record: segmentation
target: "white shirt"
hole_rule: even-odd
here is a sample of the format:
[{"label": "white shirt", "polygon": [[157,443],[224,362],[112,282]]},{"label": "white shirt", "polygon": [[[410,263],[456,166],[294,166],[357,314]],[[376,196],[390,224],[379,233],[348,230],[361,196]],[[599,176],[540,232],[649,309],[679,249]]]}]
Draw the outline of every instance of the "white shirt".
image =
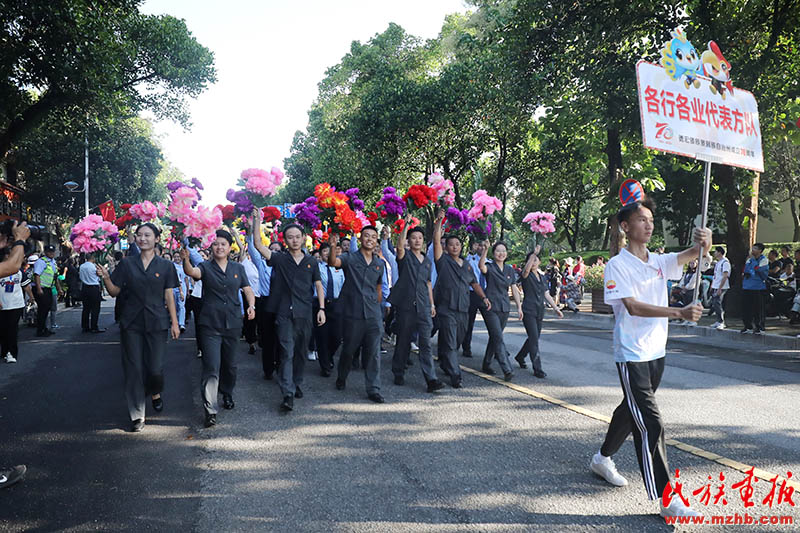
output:
[{"label": "white shirt", "polygon": [[89,261],[87,261],[80,266],[79,273],[80,281],[85,285],[94,285],[99,286],[99,279],[96,272],[96,264]]},{"label": "white shirt", "polygon": [[607,263],[604,276],[605,294],[605,302],[613,308],[615,316],[614,339],[614,361],[619,362],[644,362],[664,357],[667,339],[668,319],[631,316],[623,303],[622,298],[632,298],[651,305],[663,307],[668,307],[667,280],[681,277],[682,269],[677,260],[678,254],[674,253],[660,255],[650,252],[646,263],[624,249]]},{"label": "white shirt", "polygon": [[25,304],[22,286],[31,283],[28,279],[26,283],[22,283],[23,277],[22,271],[18,272],[10,276],[0,279],[0,304],[2,304],[2,310],[10,310],[24,308]]},{"label": "white shirt", "polygon": [[257,267],[249,257],[248,257],[241,261],[241,263],[243,266],[252,290],[253,290],[255,297],[261,297],[260,291],[259,272]]},{"label": "white shirt", "polygon": [[[730,287],[729,279],[731,271],[730,261],[725,257],[724,257],[716,263],[711,288],[714,289],[729,289]],[[725,281],[722,285],[722,278],[724,273],[729,274]]]}]

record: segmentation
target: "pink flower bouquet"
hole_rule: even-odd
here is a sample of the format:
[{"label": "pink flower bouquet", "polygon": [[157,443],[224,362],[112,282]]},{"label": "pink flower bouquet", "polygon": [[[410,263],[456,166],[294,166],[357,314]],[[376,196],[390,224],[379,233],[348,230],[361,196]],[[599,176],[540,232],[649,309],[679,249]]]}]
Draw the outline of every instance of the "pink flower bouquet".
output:
[{"label": "pink flower bouquet", "polygon": [[282,182],[285,174],[275,166],[270,171],[254,168],[243,170],[237,183],[247,195],[254,206],[260,208],[267,207],[271,202],[268,198],[274,195],[278,187]]},{"label": "pink flower bouquet", "polygon": [[480,189],[475,192],[472,197],[473,201],[473,206],[468,213],[471,218],[477,220],[481,220],[489,217],[503,208],[503,204],[498,198],[491,196],[484,190]]},{"label": "pink flower bouquet", "polygon": [[554,224],[556,216],[551,213],[536,211],[538,212],[528,212],[521,222],[529,224],[532,232],[545,236],[556,231]]},{"label": "pink flower bouquet", "polygon": [[437,192],[438,202],[441,207],[445,209],[454,205],[455,203],[455,196],[454,185],[452,181],[443,177],[440,173],[436,172],[427,177],[427,184]]},{"label": "pink flower bouquet", "polygon": [[119,239],[119,232],[117,226],[112,222],[105,221],[100,215],[90,214],[73,226],[70,236],[70,240],[76,252],[88,254],[94,254],[99,260],[112,249],[114,245]]},{"label": "pink flower bouquet", "polygon": [[195,188],[186,185],[173,190],[171,194],[171,200],[166,209],[166,224],[172,227],[172,234],[181,242],[187,237],[190,246],[203,248],[207,248],[215,240],[215,232],[222,226],[222,212],[217,208],[210,209],[204,206],[196,207],[199,194]]},{"label": "pink flower bouquet", "polygon": [[132,205],[128,210],[128,214],[134,219],[140,222],[150,222],[166,215],[166,207],[162,202],[154,203],[149,201],[145,201],[140,203]]}]

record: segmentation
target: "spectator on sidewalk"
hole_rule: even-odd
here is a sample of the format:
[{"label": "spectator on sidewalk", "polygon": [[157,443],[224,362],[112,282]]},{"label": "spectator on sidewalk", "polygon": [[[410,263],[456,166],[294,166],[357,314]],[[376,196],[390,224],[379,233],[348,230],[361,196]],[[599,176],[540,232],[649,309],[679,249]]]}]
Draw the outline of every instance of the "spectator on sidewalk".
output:
[{"label": "spectator on sidewalk", "polygon": [[26,260],[23,255],[17,272],[8,276],[0,278],[0,355],[6,363],[16,363],[18,356],[18,324],[25,306],[25,292],[31,298],[30,280],[26,277],[21,269]]},{"label": "spectator on sidewalk", "polygon": [[52,335],[54,331],[47,329],[47,318],[52,309],[53,299],[53,288],[58,293],[62,293],[57,277],[57,266],[55,260],[55,247],[47,244],[44,248],[44,256],[38,259],[33,268],[33,284],[35,287],[34,293],[37,301],[37,331],[36,335],[42,337]]},{"label": "spectator on sidewalk", "polygon": [[756,334],[762,333],[764,329],[765,313],[766,280],[769,272],[769,260],[763,255],[764,247],[763,243],[756,243],[752,246],[750,257],[745,265],[742,284],[742,315],[744,326],[740,333],[746,333],[751,331]]},{"label": "spectator on sidewalk", "polygon": [[795,263],[790,256],[790,248],[785,245],[781,247],[781,256],[780,260],[784,268],[788,265],[795,265]]},{"label": "spectator on sidewalk", "polygon": [[783,268],[783,262],[779,258],[777,250],[772,249],[768,253],[769,271],[769,275],[773,277],[779,277],[780,273]]},{"label": "spectator on sidewalk", "polygon": [[686,272],[683,275],[677,285],[673,286],[669,305],[673,307],[683,307],[690,304],[693,297],[698,278],[697,273],[697,260],[695,259],[688,264]]},{"label": "spectator on sidewalk", "polygon": [[729,279],[731,270],[730,262],[725,255],[725,251],[723,247],[717,246],[714,251],[714,256],[716,260],[711,288],[712,294],[711,307],[716,316],[717,321],[712,327],[721,330],[726,328],[725,322],[724,303],[725,295],[730,287]]}]

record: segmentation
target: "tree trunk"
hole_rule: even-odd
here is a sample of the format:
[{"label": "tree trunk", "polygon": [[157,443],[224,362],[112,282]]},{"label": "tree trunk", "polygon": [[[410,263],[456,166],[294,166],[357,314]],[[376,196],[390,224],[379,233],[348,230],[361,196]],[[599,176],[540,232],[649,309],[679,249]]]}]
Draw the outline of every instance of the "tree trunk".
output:
[{"label": "tree trunk", "polygon": [[760,174],[756,172],[753,182],[751,194],[749,200],[745,205],[748,206],[746,212],[749,220],[748,245],[750,249],[757,239],[758,221],[758,215],[759,211],[758,207],[759,197]]},{"label": "tree trunk", "polygon": [[749,235],[745,234],[743,230],[739,208],[741,199],[735,181],[733,167],[725,165],[715,165],[715,177],[723,196],[723,204],[727,229],[726,241],[727,247],[727,255],[732,267],[731,282],[732,287],[740,280],[741,274],[749,249],[748,243]]},{"label": "tree trunk", "polygon": [[[797,206],[797,202],[795,198],[791,198],[789,202],[790,204],[791,215],[794,228],[793,235],[793,242],[797,242],[800,241],[800,217],[798,213]],[[800,268],[800,265],[796,265],[797,268]]]},{"label": "tree trunk", "polygon": [[[609,189],[608,193],[610,201],[608,205],[615,205],[614,199],[616,195],[615,186],[623,174],[620,134],[618,129],[614,128],[607,128],[607,138],[606,153],[608,160],[608,185]],[[603,248],[609,247],[609,257],[616,256],[624,245],[624,237],[620,232],[616,216],[612,214],[608,217],[607,222],[606,233],[603,244]]]}]

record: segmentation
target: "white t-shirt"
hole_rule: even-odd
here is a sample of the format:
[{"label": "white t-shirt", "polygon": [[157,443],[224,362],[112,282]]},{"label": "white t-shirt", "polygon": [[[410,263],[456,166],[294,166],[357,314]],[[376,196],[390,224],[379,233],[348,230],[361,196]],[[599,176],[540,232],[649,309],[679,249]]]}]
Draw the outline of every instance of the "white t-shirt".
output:
[{"label": "white t-shirt", "polygon": [[650,252],[646,263],[623,248],[620,253],[606,264],[604,279],[606,304],[611,305],[615,315],[614,340],[614,361],[619,362],[644,362],[664,357],[667,338],[668,319],[630,316],[622,300],[630,297],[647,304],[664,307],[668,307],[667,280],[681,277],[682,269],[677,260],[678,254],[674,253],[660,255]]},{"label": "white t-shirt", "polygon": [[10,276],[0,279],[0,304],[2,304],[2,310],[9,310],[23,308],[25,304],[22,287],[30,283],[30,279],[23,282],[23,275],[21,271]]},{"label": "white t-shirt", "polygon": [[[730,261],[725,257],[724,257],[716,263],[711,288],[714,289],[729,289],[730,285],[729,281],[731,270]],[[728,278],[726,278],[724,284],[721,284],[724,272],[728,274]]]}]

